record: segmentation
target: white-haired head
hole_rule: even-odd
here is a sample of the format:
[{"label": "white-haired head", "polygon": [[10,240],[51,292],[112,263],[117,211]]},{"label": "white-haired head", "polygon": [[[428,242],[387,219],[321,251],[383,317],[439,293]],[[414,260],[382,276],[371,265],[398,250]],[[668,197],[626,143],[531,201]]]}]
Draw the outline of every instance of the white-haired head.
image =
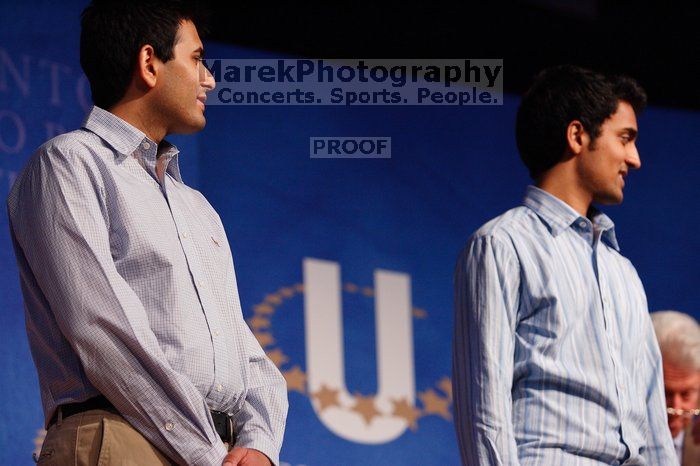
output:
[{"label": "white-haired head", "polygon": [[676,311],[667,310],[650,313],[656,335],[664,360],[688,369],[700,371],[700,325],[692,316]]}]

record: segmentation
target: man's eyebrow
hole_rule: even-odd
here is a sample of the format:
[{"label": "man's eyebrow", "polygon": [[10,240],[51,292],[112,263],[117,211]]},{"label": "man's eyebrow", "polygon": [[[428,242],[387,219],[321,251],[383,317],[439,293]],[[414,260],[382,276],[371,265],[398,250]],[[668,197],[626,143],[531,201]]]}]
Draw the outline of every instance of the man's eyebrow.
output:
[{"label": "man's eyebrow", "polygon": [[633,140],[636,137],[638,133],[636,129],[631,127],[627,127],[622,129],[621,132],[627,132]]},{"label": "man's eyebrow", "polygon": [[191,53],[198,53],[203,56],[204,54],[204,48],[200,46]]}]

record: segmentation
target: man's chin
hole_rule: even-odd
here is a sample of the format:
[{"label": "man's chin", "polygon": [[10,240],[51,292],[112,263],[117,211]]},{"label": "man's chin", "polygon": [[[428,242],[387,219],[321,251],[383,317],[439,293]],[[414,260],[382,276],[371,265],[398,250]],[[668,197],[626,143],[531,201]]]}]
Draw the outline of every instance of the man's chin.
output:
[{"label": "man's chin", "polygon": [[672,425],[674,426],[670,426],[671,435],[675,438],[678,435],[684,430],[684,426],[680,425]]},{"label": "man's chin", "polygon": [[612,192],[598,193],[594,198],[594,202],[601,205],[614,205],[621,204],[624,198],[623,190],[620,190],[616,192]]},{"label": "man's chin", "polygon": [[184,135],[191,134],[201,131],[205,127],[206,123],[206,119],[204,115],[200,115],[200,116],[192,121],[185,124],[180,125],[174,129],[173,134],[182,134]]}]

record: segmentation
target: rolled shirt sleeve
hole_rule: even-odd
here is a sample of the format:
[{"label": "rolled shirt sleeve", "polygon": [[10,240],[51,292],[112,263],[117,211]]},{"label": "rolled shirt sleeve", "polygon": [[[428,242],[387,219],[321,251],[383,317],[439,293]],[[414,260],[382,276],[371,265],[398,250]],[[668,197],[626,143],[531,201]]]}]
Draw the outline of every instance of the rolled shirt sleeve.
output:
[{"label": "rolled shirt sleeve", "polygon": [[519,265],[511,246],[491,235],[472,238],[458,260],[455,275],[455,319],[453,349],[453,385],[456,429],[463,465],[518,465],[517,448],[513,430],[511,389],[513,381],[515,330],[517,318],[519,275]]}]

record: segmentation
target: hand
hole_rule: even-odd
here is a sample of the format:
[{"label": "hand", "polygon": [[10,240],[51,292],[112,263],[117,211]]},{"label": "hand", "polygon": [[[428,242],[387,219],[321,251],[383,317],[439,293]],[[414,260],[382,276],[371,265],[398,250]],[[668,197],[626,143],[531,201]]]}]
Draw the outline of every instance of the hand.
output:
[{"label": "hand", "polygon": [[227,455],[225,458],[222,466],[273,466],[269,458],[258,450],[240,447],[234,447]]}]

